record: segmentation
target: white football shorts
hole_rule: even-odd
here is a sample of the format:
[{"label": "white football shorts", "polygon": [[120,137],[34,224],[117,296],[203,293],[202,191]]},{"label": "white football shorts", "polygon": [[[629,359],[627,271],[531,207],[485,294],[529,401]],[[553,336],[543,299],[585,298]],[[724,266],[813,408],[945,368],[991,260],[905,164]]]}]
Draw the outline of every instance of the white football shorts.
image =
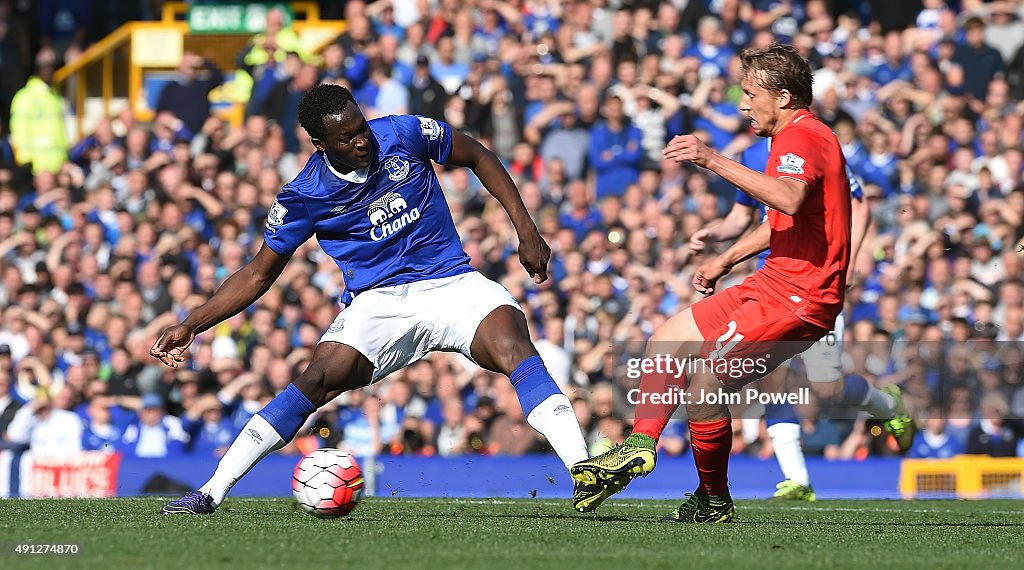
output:
[{"label": "white football shorts", "polygon": [[522,311],[520,304],[503,286],[475,271],[454,276],[372,289],[359,294],[339,314],[319,342],[339,342],[355,348],[374,365],[373,383],[435,351],[459,352],[472,360],[470,348],[480,322],[496,308],[505,305],[513,306]]},{"label": "white football shorts", "polygon": [[803,352],[800,356],[804,363],[809,382],[830,382],[838,380],[842,377],[841,365],[843,337],[845,330],[845,319],[841,313],[836,319],[834,329],[827,334]]}]

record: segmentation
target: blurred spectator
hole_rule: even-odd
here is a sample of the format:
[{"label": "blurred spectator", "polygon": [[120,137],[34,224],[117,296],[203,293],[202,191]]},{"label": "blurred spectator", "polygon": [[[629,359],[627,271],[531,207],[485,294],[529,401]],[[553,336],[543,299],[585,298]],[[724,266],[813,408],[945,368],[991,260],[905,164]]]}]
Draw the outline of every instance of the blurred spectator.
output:
[{"label": "blurred spectator", "polygon": [[608,195],[622,195],[627,186],[635,182],[639,176],[640,165],[643,157],[642,140],[642,132],[624,115],[622,99],[612,96],[607,99],[602,108],[603,121],[592,128],[589,155],[590,163],[596,172],[596,198],[601,199]]},{"label": "blurred spectator", "polygon": [[469,72],[469,68],[466,63],[455,60],[455,47],[451,37],[442,37],[436,45],[437,55],[430,67],[430,73],[445,89],[449,94],[453,94],[463,84]]},{"label": "blurred spectator", "polygon": [[74,454],[82,449],[82,440],[83,426],[79,417],[70,410],[73,404],[74,391],[70,388],[61,389],[51,396],[50,391],[41,387],[36,393],[35,397],[16,412],[7,429],[7,438],[9,442],[26,445],[34,453],[39,455],[58,456]]},{"label": "blurred spectator", "polygon": [[262,65],[272,60],[281,63],[290,52],[299,53],[304,61],[307,57],[297,34],[289,22],[286,26],[285,20],[286,16],[281,10],[274,8],[267,12],[266,26],[264,32],[254,36],[251,41],[251,45],[244,54],[243,58],[245,65],[250,66]]},{"label": "blurred spectator", "polygon": [[979,18],[974,17],[967,20],[964,25],[964,33],[965,41],[957,46],[953,59],[963,70],[963,84],[965,91],[979,100],[984,100],[988,89],[988,85],[997,74],[1003,71],[1004,65],[1001,54],[985,42],[985,22]]},{"label": "blurred spectator", "polygon": [[303,64],[297,54],[290,54],[286,62],[285,66],[294,66],[294,71],[289,73],[290,80],[278,83],[271,90],[264,104],[263,112],[265,116],[278,118],[284,140],[285,152],[296,153],[300,150],[297,116],[298,104],[301,97],[305,92],[316,84],[318,71],[316,67],[308,64]]},{"label": "blurred spectator", "polygon": [[191,453],[207,457],[211,456],[220,457],[225,452],[237,433],[229,419],[223,415],[223,407],[216,397],[200,397],[202,401],[198,401],[188,408],[186,417],[185,428],[188,433]]},{"label": "blurred spectator", "polygon": [[360,99],[369,108],[368,116],[372,118],[389,115],[408,113],[409,105],[409,95],[407,87],[392,76],[394,72],[390,67],[381,64],[374,67],[366,87],[360,94]]},{"label": "blurred spectator", "polygon": [[52,54],[57,62],[62,65],[77,58],[85,46],[91,9],[90,2],[86,0],[39,0],[38,5],[40,43],[43,49]]},{"label": "blurred spectator", "polygon": [[[21,402],[15,399],[12,394],[11,378],[6,369],[0,369],[0,441],[7,440],[6,436],[8,428],[15,415],[22,406]],[[5,349],[7,345],[0,345],[0,352]]]},{"label": "blurred spectator", "polygon": [[374,455],[381,451],[383,442],[387,440],[380,431],[380,403],[375,396],[368,396],[360,389],[349,393],[349,412],[343,420],[343,438],[345,448],[359,458]]},{"label": "blurred spectator", "polygon": [[949,435],[946,430],[947,420],[942,415],[941,410],[933,410],[925,422],[925,428],[917,433],[912,446],[908,452],[908,457],[919,458],[936,458],[945,459],[963,453],[964,449],[961,443]]},{"label": "blurred spectator", "polygon": [[568,100],[548,104],[542,111],[537,113],[525,127],[524,136],[530,144],[539,144],[539,156],[546,166],[557,160],[560,162],[564,170],[564,176],[569,180],[578,180],[584,177],[590,133],[580,124],[574,104]]},{"label": "blurred spectator", "polygon": [[1008,402],[1002,396],[996,393],[990,393],[981,399],[980,408],[980,417],[977,423],[968,436],[966,450],[970,454],[981,454],[996,457],[1011,457],[1017,454],[1018,441],[1023,436],[1018,421],[1007,421],[1009,410]]},{"label": "blurred spectator", "polygon": [[997,0],[983,6],[988,9],[988,24],[985,29],[985,42],[999,51],[1003,58],[1004,62],[1009,63],[1017,52],[1024,44],[1024,22],[1021,22],[1021,16],[1024,12],[1024,6],[1010,0]]},{"label": "blurred spectator", "polygon": [[464,423],[464,412],[462,400],[456,399],[448,399],[442,405],[442,413],[443,421],[438,432],[437,443],[438,454],[444,457],[459,455],[466,453],[468,449],[467,432]]},{"label": "blurred spectator", "polygon": [[164,410],[164,400],[159,394],[149,393],[142,397],[141,408],[136,419],[127,425],[122,436],[121,445],[125,452],[136,457],[151,458],[159,458],[183,454],[187,451],[189,439],[180,419],[166,414]]},{"label": "blurred spectator", "polygon": [[110,410],[111,402],[105,398],[99,397],[91,400],[88,404],[88,415],[83,432],[81,446],[83,451],[115,451],[119,448],[123,434],[123,428],[113,422]]},{"label": "blurred spectator", "polygon": [[11,127],[10,142],[14,150],[17,163],[21,165],[31,164],[33,173],[38,174],[44,172],[56,173],[67,158],[68,147],[64,117],[64,100],[51,85],[55,62],[52,56],[47,56],[41,53],[36,59],[36,74],[15,94],[11,103]]},{"label": "blurred spectator", "polygon": [[247,100],[246,115],[256,113],[262,108],[267,97],[275,85],[288,79],[283,64],[289,53],[294,53],[303,61],[309,57],[305,52],[297,35],[290,25],[285,26],[284,13],[278,9],[272,9],[267,12],[265,33],[257,34],[239,54],[235,62],[240,71],[235,73],[241,77],[235,80],[247,94],[242,99]]},{"label": "blurred spectator", "polygon": [[431,75],[429,63],[429,59],[422,55],[417,58],[410,87],[410,99],[409,103],[410,113],[437,119],[444,119],[444,107],[447,94],[442,85]]},{"label": "blurred spectator", "polygon": [[210,112],[209,92],[222,83],[224,76],[220,69],[211,61],[189,51],[184,51],[178,70],[178,74],[174,81],[167,84],[160,93],[156,112],[169,111],[184,123],[185,127],[192,133],[199,133]]}]

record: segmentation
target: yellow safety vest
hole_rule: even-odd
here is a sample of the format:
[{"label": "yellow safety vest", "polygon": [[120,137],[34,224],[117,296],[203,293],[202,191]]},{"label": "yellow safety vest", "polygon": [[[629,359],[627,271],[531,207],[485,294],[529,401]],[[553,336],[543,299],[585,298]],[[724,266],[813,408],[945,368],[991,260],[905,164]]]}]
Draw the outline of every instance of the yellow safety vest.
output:
[{"label": "yellow safety vest", "polygon": [[35,174],[42,172],[57,172],[67,159],[68,145],[63,99],[57,92],[37,76],[33,76],[14,96],[11,107],[11,129],[10,140],[18,165],[31,163]]}]

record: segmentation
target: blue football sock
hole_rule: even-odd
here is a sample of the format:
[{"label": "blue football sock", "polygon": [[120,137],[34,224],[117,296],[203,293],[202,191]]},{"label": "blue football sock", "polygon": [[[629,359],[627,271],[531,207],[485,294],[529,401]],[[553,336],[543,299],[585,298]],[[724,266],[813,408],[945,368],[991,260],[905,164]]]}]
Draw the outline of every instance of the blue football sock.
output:
[{"label": "blue football sock", "polygon": [[795,408],[791,403],[786,402],[781,404],[775,403],[770,403],[764,404],[766,425],[770,426],[781,423],[790,423],[799,424]]},{"label": "blue football sock", "polygon": [[843,389],[838,398],[836,403],[843,406],[856,407],[862,406],[866,401],[871,387],[865,378],[855,375],[845,376]]},{"label": "blue football sock", "polygon": [[533,410],[551,395],[562,393],[548,372],[540,356],[535,355],[526,359],[518,365],[509,378],[517,393],[523,412],[524,416],[528,417]]},{"label": "blue football sock", "polygon": [[257,413],[267,421],[286,443],[292,439],[309,416],[317,409],[303,393],[293,384],[289,384],[287,388],[279,394],[261,410]]}]

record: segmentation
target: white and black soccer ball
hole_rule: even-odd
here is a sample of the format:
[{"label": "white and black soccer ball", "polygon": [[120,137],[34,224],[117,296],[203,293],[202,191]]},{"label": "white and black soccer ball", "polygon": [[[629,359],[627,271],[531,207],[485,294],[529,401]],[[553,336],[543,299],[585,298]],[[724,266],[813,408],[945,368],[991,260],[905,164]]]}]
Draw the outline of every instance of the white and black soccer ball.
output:
[{"label": "white and black soccer ball", "polygon": [[322,448],[305,455],[299,462],[294,470],[292,486],[294,497],[303,510],[319,518],[335,518],[344,516],[353,510],[361,498],[364,486],[364,478],[355,458],[343,450],[327,448]]}]

